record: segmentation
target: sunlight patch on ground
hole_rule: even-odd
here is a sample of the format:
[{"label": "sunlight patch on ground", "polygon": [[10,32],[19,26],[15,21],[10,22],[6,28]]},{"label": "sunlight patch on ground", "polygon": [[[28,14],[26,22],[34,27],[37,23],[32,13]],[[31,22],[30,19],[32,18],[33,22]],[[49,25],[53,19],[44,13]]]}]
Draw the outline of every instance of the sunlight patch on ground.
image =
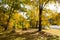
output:
[{"label": "sunlight patch on ground", "polygon": [[56,29],[50,29],[46,30],[42,30],[48,33],[50,33],[54,35],[60,36],[60,30]]}]

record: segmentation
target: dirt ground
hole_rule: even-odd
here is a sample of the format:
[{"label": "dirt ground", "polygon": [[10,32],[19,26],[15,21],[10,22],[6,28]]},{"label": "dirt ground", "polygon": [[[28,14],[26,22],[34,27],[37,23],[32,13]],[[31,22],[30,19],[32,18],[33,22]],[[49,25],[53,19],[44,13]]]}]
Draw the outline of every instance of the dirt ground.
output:
[{"label": "dirt ground", "polygon": [[[59,33],[60,31],[58,30],[55,31],[55,29],[47,30],[43,30],[40,32],[38,32],[38,29],[30,29],[28,30],[16,30],[16,32],[14,33],[12,32],[8,34],[4,35],[0,35],[0,40],[60,40],[59,38],[60,37],[56,35],[58,31]],[[53,33],[56,32],[55,34]]]}]

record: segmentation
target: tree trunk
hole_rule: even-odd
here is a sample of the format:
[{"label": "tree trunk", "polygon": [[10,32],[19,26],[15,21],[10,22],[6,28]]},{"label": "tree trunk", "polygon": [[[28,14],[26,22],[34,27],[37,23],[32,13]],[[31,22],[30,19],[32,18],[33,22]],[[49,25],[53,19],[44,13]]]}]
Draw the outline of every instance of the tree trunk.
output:
[{"label": "tree trunk", "polygon": [[[37,31],[41,31],[42,29],[41,20],[42,22],[41,17],[43,8],[43,4],[42,3],[39,7],[39,30]],[[46,1],[48,2],[45,2],[44,6],[50,1],[48,0]]]},{"label": "tree trunk", "polygon": [[[13,3],[10,10],[9,17],[7,21],[7,26],[6,24],[5,30],[7,30],[7,29],[9,25],[9,24],[12,14],[14,11],[13,7],[14,3],[13,1]],[[12,11],[12,9],[13,9],[13,10]]]},{"label": "tree trunk", "polygon": [[40,5],[39,8],[39,30],[37,31],[41,31],[42,30],[41,19],[42,12],[43,8],[43,5]]}]

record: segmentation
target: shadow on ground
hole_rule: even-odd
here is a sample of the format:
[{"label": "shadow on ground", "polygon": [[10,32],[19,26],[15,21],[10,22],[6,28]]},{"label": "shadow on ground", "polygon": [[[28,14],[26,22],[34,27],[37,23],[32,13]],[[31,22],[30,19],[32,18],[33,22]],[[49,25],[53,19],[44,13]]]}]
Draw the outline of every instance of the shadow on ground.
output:
[{"label": "shadow on ground", "polygon": [[23,34],[15,33],[17,32],[12,32],[8,34],[0,35],[0,40],[55,40],[53,39],[58,40],[59,40],[59,37],[55,35],[51,35],[50,33],[47,33],[43,31],[40,32],[36,31],[34,32],[27,32]]}]

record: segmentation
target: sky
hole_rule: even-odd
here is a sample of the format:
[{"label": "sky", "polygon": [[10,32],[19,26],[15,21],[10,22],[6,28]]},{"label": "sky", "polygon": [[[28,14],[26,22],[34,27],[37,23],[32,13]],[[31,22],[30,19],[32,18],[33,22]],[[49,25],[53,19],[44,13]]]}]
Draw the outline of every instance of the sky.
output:
[{"label": "sky", "polygon": [[1,0],[0,0],[1,3],[3,1]]},{"label": "sky", "polygon": [[53,3],[49,3],[43,8],[49,9],[55,12],[60,13],[60,3],[56,2],[57,3],[51,2]]}]

